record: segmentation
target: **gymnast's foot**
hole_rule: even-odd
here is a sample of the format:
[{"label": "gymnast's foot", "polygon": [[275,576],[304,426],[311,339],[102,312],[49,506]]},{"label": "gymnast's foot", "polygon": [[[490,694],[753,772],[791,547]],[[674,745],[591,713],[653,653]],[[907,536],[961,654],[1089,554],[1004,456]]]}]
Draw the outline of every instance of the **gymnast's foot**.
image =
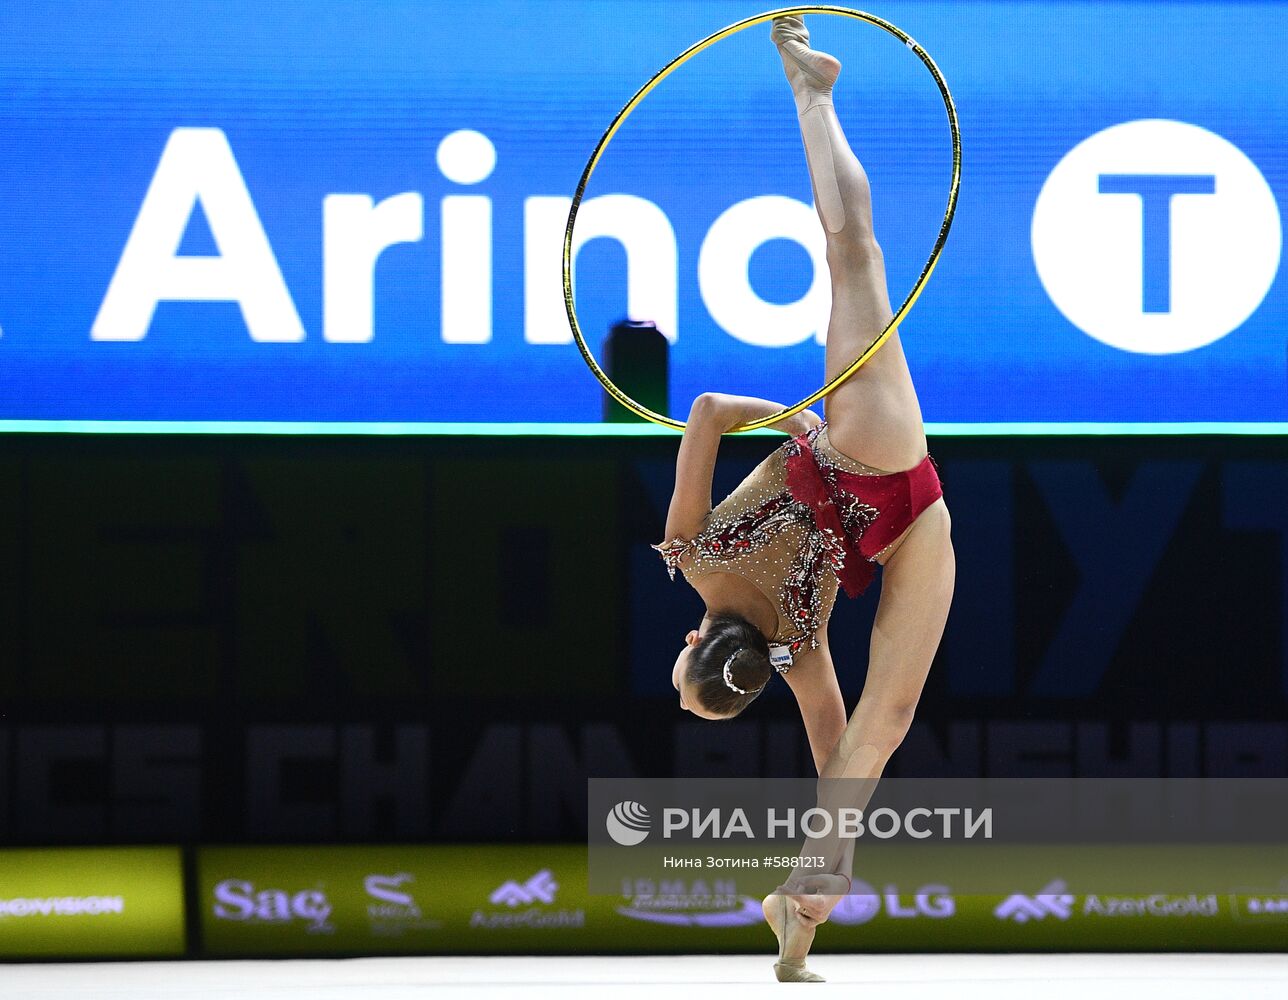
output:
[{"label": "gymnast's foot", "polygon": [[800,17],[786,16],[774,19],[770,36],[777,46],[800,113],[817,103],[830,103],[831,90],[841,70],[841,63],[831,55],[809,48],[809,33]]},{"label": "gymnast's foot", "polygon": [[807,969],[805,960],[814,938],[816,928],[804,924],[796,917],[794,904],[784,893],[766,896],[762,902],[762,910],[766,921],[779,941],[779,959],[773,966],[778,982],[824,982],[825,978]]}]

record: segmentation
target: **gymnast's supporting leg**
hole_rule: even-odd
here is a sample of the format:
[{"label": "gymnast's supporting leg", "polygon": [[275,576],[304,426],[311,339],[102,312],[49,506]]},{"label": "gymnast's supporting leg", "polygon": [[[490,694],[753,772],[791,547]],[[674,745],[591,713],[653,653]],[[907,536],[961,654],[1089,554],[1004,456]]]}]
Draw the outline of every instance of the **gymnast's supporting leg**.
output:
[{"label": "gymnast's supporting leg", "polygon": [[[860,702],[820,774],[820,783],[820,807],[864,807],[886,764],[906,732],[943,631],[953,587],[953,563],[947,510],[941,500],[925,512],[887,562],[871,645],[868,676]],[[773,32],[796,103],[816,202],[826,235],[833,296],[825,370],[829,380],[856,359],[891,319],[882,255],[873,233],[870,191],[866,175],[846,140],[832,106],[831,89],[841,67],[834,58],[808,48],[808,34],[799,18],[776,19]],[[897,332],[870,361],[828,398],[829,437],[837,448],[876,467],[892,470],[914,467],[926,453],[926,444],[919,405]],[[807,854],[825,856],[827,876],[798,869],[778,893],[765,899],[765,914],[780,943],[780,958],[774,969],[780,981],[820,981],[803,966],[817,926],[845,893],[852,866],[853,841],[810,841]]]},{"label": "gymnast's supporting leg", "polygon": [[[847,367],[870,345],[892,318],[882,252],[874,234],[870,185],[865,171],[849,145],[833,106],[832,87],[840,72],[840,63],[831,56],[808,48],[809,34],[800,18],[786,17],[774,20],[772,34],[792,88],[815,199],[826,238],[832,297],[824,373],[829,381]],[[925,456],[926,446],[919,405],[897,330],[861,369],[827,398],[826,411],[832,443],[845,453],[879,469],[893,471],[913,467]]]},{"label": "gymnast's supporting leg", "polygon": [[[865,808],[887,763],[905,736],[944,629],[953,590],[955,572],[948,511],[941,499],[923,513],[884,568],[879,603],[871,639],[867,679],[859,702],[820,774],[818,806],[834,814],[839,807]],[[774,968],[780,979],[819,981],[803,965],[817,927],[844,896],[852,871],[854,841],[833,836],[808,840],[801,854],[826,858],[822,868],[796,869],[780,889],[764,901],[765,916],[780,942],[780,961]]]},{"label": "gymnast's supporting leg", "polygon": [[[861,699],[820,775],[820,806],[833,811],[840,806],[865,808],[886,765],[907,732],[945,626],[954,586],[955,570],[947,509],[941,499],[926,510],[884,568],[879,604],[871,639],[868,672]],[[810,840],[807,853],[828,858],[824,870],[850,877],[855,842],[833,837]],[[816,921],[832,907],[806,906],[803,918]],[[798,869],[788,881],[808,879],[808,870]]]}]

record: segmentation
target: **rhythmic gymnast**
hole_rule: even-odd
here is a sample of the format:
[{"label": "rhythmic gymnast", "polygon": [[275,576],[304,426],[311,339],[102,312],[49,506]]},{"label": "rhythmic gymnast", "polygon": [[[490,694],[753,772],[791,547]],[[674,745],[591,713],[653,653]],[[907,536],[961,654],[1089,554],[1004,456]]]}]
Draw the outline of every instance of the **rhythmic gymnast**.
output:
[{"label": "rhythmic gymnast", "polygon": [[[765,459],[736,490],[712,510],[711,485],[720,437],[736,426],[784,409],[778,402],[706,392],[694,401],[679,449],[675,486],[659,551],[672,577],[678,568],[703,599],[707,610],[699,626],[687,634],[671,675],[683,708],[706,720],[738,716],[779,671],[797,698],[819,777],[860,779],[846,785],[870,790],[908,729],[947,618],[956,573],[949,519],[936,469],[928,454],[920,407],[897,331],[860,370],[825,399],[825,422],[807,409],[775,426],[793,436]],[[878,336],[892,318],[881,248],[874,237],[868,178],[846,139],[833,108],[832,87],[841,69],[838,59],[812,49],[802,18],[776,18],[772,31],[795,100],[815,201],[826,238],[832,297],[825,356],[825,379],[833,379]],[[804,963],[816,931],[850,887],[853,841],[832,851],[829,875],[796,874],[763,902],[764,916],[780,942],[775,974],[780,981],[821,981]],[[878,565],[884,566],[865,685],[848,724],[827,638],[827,623],[840,587],[855,597],[872,581]]]}]

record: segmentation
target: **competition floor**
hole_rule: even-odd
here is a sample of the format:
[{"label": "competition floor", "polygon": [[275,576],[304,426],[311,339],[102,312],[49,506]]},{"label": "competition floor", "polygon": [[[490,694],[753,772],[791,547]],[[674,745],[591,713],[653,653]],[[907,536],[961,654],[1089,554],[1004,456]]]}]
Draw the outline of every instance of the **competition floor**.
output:
[{"label": "competition floor", "polygon": [[[671,1000],[699,996],[704,1000],[782,995],[784,987],[772,981],[769,957],[687,957],[675,958],[439,958],[0,966],[0,996],[37,1000],[88,1000],[101,997],[134,1000],[252,999],[257,1000],[391,1000],[510,997],[519,998],[657,998],[663,989]],[[1165,997],[1169,1000],[1240,1000],[1288,997],[1288,955],[974,955],[890,956],[824,955],[812,964],[829,982],[809,993],[886,1000],[951,997],[955,1000],[1117,1000]]]}]

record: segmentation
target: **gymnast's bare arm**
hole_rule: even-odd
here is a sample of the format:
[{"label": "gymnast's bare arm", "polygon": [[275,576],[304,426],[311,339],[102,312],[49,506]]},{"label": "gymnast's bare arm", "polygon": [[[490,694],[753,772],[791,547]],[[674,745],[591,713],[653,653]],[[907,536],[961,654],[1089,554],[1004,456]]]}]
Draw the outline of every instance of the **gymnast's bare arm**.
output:
[{"label": "gymnast's bare arm", "polygon": [[[706,517],[712,508],[712,479],[721,436],[733,428],[784,409],[783,404],[757,398],[716,393],[702,393],[692,405],[677,457],[676,480],[666,521],[665,540],[681,537],[690,539],[700,532]],[[773,428],[794,436],[804,433],[821,421],[817,415],[807,410],[776,423]]]}]

